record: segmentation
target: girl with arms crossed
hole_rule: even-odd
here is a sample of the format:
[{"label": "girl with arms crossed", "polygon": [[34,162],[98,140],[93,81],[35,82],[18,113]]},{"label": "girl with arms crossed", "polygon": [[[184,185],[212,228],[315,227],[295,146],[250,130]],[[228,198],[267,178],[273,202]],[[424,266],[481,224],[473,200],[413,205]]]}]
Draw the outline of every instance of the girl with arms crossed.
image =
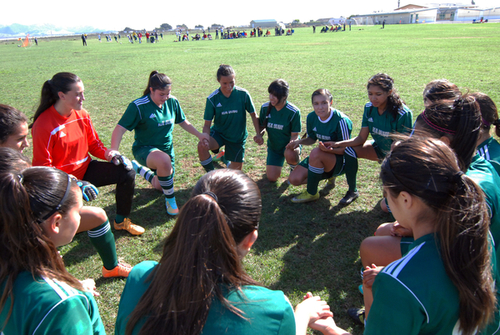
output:
[{"label": "girl with arms crossed", "polygon": [[346,115],[332,107],[333,97],[327,89],[319,89],[312,93],[312,103],[314,110],[307,117],[307,138],[293,141],[287,145],[287,150],[296,150],[301,144],[306,145],[314,144],[319,139],[319,146],[312,150],[311,154],[294,169],[289,178],[290,184],[298,186],[306,183],[308,188],[302,193],[291,200],[295,203],[301,203],[313,201],[319,199],[318,183],[325,178],[333,185],[336,177],[345,173],[349,186],[349,190],[339,204],[344,206],[349,204],[357,198],[359,194],[356,187],[356,180],[357,158],[352,148],[332,148],[331,145],[337,141],[344,141],[350,138],[352,123]]},{"label": "girl with arms crossed", "polygon": [[208,141],[208,135],[198,132],[189,122],[186,118],[178,100],[171,93],[172,80],[164,74],[153,70],[149,77],[148,84],[141,98],[134,100],[129,106],[113,131],[110,149],[118,151],[123,135],[127,131],[135,130],[135,140],[132,149],[136,161],[133,161],[133,166],[136,172],[142,176],[157,189],[164,193],[167,213],[171,215],[177,215],[179,211],[175,199],[173,183],[175,168],[175,158],[172,133],[175,124],[179,124],[182,128],[191,134],[198,137],[200,141]]}]

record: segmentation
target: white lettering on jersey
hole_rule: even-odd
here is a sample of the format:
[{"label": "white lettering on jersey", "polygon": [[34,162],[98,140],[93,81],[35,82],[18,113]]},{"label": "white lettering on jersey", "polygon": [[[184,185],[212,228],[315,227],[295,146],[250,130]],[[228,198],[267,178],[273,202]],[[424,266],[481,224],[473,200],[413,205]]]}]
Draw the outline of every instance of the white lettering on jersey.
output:
[{"label": "white lettering on jersey", "polygon": [[223,115],[234,114],[238,113],[238,110],[231,110],[229,111],[224,111],[220,114]]},{"label": "white lettering on jersey", "polygon": [[379,129],[374,127],[373,129],[372,127],[372,132],[381,136],[385,137],[389,137],[390,133],[385,131],[383,131]]},{"label": "white lettering on jersey", "polygon": [[271,129],[274,129],[283,130],[284,125],[276,124],[272,123],[268,123],[268,126],[267,127]]},{"label": "white lettering on jersey", "polygon": [[172,119],[168,120],[166,120],[159,123],[158,122],[158,127],[169,125],[173,124],[174,122],[174,120]]},{"label": "white lettering on jersey", "polygon": [[325,140],[331,140],[331,138],[332,137],[319,134],[316,134],[316,136],[318,139]]}]

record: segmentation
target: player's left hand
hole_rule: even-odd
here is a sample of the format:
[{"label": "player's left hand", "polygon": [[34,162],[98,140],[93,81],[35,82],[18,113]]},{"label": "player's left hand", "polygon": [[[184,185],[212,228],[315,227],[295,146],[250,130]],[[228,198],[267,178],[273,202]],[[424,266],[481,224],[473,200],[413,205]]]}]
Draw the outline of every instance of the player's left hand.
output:
[{"label": "player's left hand", "polygon": [[383,268],[384,267],[377,266],[374,264],[370,265],[372,266],[366,266],[364,271],[363,274],[363,283],[366,287],[371,288],[375,279],[375,278],[378,274]]},{"label": "player's left hand", "polygon": [[330,144],[333,142],[321,142],[321,140],[318,144],[319,149],[322,151],[330,153],[334,151]]},{"label": "player's left hand", "polygon": [[256,135],[255,135],[253,139],[255,140],[253,141],[259,145],[262,145],[264,142],[262,135],[258,134]]},{"label": "player's left hand", "polygon": [[83,199],[87,202],[91,201],[96,199],[99,193],[98,189],[92,184],[86,181],[81,180],[77,180],[77,184],[80,188],[82,192]]},{"label": "player's left hand", "polygon": [[80,282],[82,285],[85,291],[91,292],[94,295],[92,296],[97,296],[101,295],[96,291],[96,285],[94,279],[84,279],[86,280],[81,280]]}]

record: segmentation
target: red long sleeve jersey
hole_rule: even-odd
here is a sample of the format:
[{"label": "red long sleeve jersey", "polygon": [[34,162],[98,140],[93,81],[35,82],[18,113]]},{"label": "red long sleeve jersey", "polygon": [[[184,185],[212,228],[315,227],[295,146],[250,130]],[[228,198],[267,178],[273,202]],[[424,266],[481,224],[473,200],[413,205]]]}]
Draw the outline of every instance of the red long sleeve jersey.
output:
[{"label": "red long sleeve jersey", "polygon": [[99,138],[87,111],[83,110],[72,110],[70,115],[66,117],[59,114],[53,106],[40,115],[37,119],[32,128],[33,147],[33,166],[51,166],[73,175],[78,179],[82,179],[91,160],[89,153],[98,158],[105,160],[105,153],[107,149]]}]

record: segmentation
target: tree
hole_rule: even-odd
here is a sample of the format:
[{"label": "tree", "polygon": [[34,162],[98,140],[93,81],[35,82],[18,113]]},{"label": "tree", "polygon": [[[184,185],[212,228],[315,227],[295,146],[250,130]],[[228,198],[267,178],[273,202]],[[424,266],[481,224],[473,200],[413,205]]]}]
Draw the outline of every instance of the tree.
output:
[{"label": "tree", "polygon": [[166,30],[171,30],[172,28],[172,26],[171,25],[167,23],[163,23],[163,25],[162,23],[159,29]]},{"label": "tree", "polygon": [[197,25],[196,24],[195,29],[202,29],[205,27],[202,25]]},{"label": "tree", "polygon": [[300,20],[299,19],[295,19],[295,21],[294,19],[292,23],[297,24],[301,23],[300,22]]}]

